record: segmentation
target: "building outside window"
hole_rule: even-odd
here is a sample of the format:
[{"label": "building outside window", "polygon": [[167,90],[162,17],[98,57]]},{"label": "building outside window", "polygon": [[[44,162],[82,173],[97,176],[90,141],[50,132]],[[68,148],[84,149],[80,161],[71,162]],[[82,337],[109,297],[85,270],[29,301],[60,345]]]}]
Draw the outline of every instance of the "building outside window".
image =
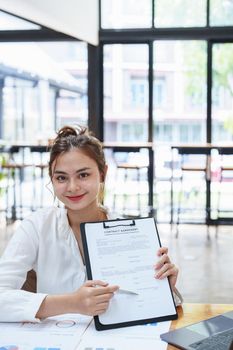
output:
[{"label": "building outside window", "polygon": [[127,123],[122,123],[120,126],[120,136],[122,140],[123,141],[127,142],[131,141],[135,143],[135,139],[136,140],[139,142],[144,140],[145,139],[146,129],[146,123],[131,123],[125,124]]},{"label": "building outside window", "polygon": [[166,82],[165,77],[156,77],[154,80],[153,92],[154,100],[154,108],[159,108],[164,107],[164,106],[166,102]]},{"label": "building outside window", "polygon": [[132,108],[137,108],[146,107],[148,104],[148,82],[146,79],[135,77],[131,77],[130,81],[131,99],[131,104]]}]

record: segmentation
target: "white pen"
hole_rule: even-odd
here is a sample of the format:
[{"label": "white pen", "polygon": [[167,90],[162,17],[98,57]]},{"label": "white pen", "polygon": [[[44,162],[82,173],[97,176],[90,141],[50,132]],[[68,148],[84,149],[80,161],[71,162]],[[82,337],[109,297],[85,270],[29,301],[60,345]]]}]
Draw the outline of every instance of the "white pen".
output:
[{"label": "white pen", "polygon": [[127,289],[119,288],[117,291],[117,293],[123,293],[135,295],[138,295],[138,293],[134,291],[129,290]]},{"label": "white pen", "polygon": [[[140,294],[136,292],[128,289],[120,288],[116,291],[116,293],[120,293],[124,294],[122,293],[134,295],[138,295]],[[92,286],[96,288],[101,286],[97,285],[94,285]]]}]

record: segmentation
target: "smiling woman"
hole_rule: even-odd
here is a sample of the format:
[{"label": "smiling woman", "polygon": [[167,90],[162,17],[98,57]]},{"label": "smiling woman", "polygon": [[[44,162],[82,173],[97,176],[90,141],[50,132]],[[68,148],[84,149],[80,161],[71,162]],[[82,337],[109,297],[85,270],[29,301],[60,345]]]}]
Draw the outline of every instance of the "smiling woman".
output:
[{"label": "smiling woman", "polygon": [[[86,222],[101,221],[113,218],[102,204],[101,200],[107,168],[101,142],[81,127],[75,128],[69,126],[61,128],[51,146],[49,166],[49,173],[55,194],[64,205],[64,208],[53,207],[39,210],[23,221],[21,226],[11,240],[0,261],[0,321],[7,322],[26,321],[34,321],[59,314],[70,313],[79,313],[89,315],[99,315],[106,311],[115,293],[121,286],[111,285],[104,281],[98,280],[86,281],[86,273],[80,229],[80,222]],[[174,293],[178,270],[170,261],[166,248],[160,248],[157,253],[159,258],[154,268],[155,272],[155,278],[160,279],[169,277]],[[34,269],[37,274],[37,293],[32,293],[21,289],[26,279],[27,272]]]},{"label": "smiling woman", "polygon": [[[88,194],[88,187],[95,183],[97,191],[95,201],[101,203],[103,200],[103,195],[105,176],[106,178],[107,167],[103,150],[100,141],[86,131],[88,130],[80,127],[76,129],[65,126],[59,131],[51,149],[49,165],[49,173],[54,189],[55,195],[66,205],[64,199],[69,198],[74,199],[78,196],[83,196]],[[64,190],[66,191],[61,199],[60,196]],[[80,190],[77,186],[82,187]]]},{"label": "smiling woman", "polygon": [[55,194],[60,201],[64,203],[69,217],[70,210],[91,209],[87,211],[91,214],[93,208],[94,209],[98,210],[98,195],[102,181],[100,180],[106,176],[104,172],[101,177],[96,161],[87,156],[82,150],[74,149],[59,156],[53,166],[53,172],[52,181]]}]

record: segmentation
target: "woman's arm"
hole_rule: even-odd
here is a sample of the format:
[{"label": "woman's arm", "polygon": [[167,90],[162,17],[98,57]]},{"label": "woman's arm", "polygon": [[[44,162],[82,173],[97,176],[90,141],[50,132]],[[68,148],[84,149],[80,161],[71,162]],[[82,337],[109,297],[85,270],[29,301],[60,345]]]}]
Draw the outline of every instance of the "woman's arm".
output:
[{"label": "woman's arm", "polygon": [[118,290],[119,286],[110,286],[104,282],[97,280],[88,281],[81,287],[77,291],[73,293],[61,295],[48,295],[43,301],[35,317],[41,319],[48,317],[66,313],[79,313],[93,316],[101,314],[107,310],[109,303],[114,294],[114,292]]},{"label": "woman's arm", "polygon": [[30,321],[36,321],[35,315],[43,300],[46,296],[46,294],[39,293],[37,294],[24,291],[21,288],[26,279],[27,272],[32,269],[36,261],[38,252],[38,235],[35,227],[31,220],[25,220],[14,234],[7,246],[0,260],[0,321],[5,322]]}]

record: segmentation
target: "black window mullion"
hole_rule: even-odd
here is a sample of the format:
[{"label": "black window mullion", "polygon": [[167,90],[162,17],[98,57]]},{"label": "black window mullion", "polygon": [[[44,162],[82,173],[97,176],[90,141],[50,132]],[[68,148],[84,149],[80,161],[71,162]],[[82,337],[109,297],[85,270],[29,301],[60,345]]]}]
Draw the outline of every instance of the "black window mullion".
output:
[{"label": "black window mullion", "polygon": [[101,141],[104,141],[104,46],[102,45],[100,45],[99,63],[99,67],[98,68],[100,81],[99,82],[99,100],[100,98],[99,107],[99,121],[98,119],[99,124],[98,133],[99,131],[98,136]]},{"label": "black window mullion", "polygon": [[103,1],[99,0],[99,29],[101,29],[102,25],[102,18],[101,14],[102,6],[102,2]]},{"label": "black window mullion", "polygon": [[149,69],[148,73],[149,85],[149,99],[148,118],[148,142],[153,142],[153,43],[154,42],[150,41],[148,46],[149,52]]},{"label": "black window mullion", "polygon": [[206,20],[206,26],[209,27],[210,25],[210,0],[207,0],[206,7],[206,17],[207,15]]},{"label": "black window mullion", "polygon": [[212,134],[211,130],[212,126],[211,118],[212,110],[212,46],[213,46],[211,41],[208,41],[207,46],[207,107],[206,134],[206,141],[207,143],[211,143],[212,139]]},{"label": "black window mullion", "polygon": [[103,45],[95,46],[89,44],[88,47],[88,125],[91,131],[93,131],[96,137],[103,141],[104,137],[104,131],[103,108]]},{"label": "black window mullion", "polygon": [[[212,48],[213,46],[211,41],[209,40],[207,43],[207,110],[206,131],[206,139],[207,143],[211,143],[212,139],[212,120],[211,122],[212,115],[211,117],[212,111]],[[209,224],[211,221],[211,182],[207,177],[206,179],[206,224]]]},{"label": "black window mullion", "polygon": [[152,4],[152,26],[150,27],[154,28],[154,23],[155,13],[154,8],[155,10],[155,1],[157,0],[151,0]]}]

